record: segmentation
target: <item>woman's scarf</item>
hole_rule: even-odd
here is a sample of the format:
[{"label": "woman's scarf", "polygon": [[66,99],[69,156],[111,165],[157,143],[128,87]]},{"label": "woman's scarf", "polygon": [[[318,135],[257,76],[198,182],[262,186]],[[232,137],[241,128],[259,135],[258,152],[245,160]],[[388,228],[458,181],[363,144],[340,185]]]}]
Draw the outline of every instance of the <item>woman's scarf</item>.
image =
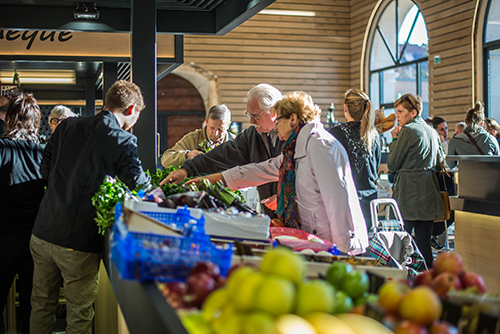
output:
[{"label": "woman's scarf", "polygon": [[285,227],[299,228],[299,225],[296,220],[295,183],[295,162],[294,158],[297,136],[305,124],[299,123],[298,129],[294,130],[283,147],[283,159],[279,173],[279,179],[277,193],[277,210],[278,218],[283,222]]}]

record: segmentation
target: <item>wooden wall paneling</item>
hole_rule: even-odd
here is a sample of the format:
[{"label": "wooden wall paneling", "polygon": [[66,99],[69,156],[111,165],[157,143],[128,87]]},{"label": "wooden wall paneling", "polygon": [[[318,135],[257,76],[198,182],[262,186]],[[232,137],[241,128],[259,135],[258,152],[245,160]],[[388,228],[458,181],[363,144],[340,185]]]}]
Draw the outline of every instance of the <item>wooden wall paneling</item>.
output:
[{"label": "wooden wall paneling", "polygon": [[264,82],[274,85],[285,93],[294,90],[303,90],[309,93],[325,113],[332,101],[338,105],[342,102],[343,91],[350,86],[350,0],[278,0],[269,9],[307,10],[316,12],[316,17],[299,17],[275,16],[258,14],[225,36],[185,36],[185,62],[192,62],[217,76],[219,99],[221,103],[226,103],[232,112],[234,120],[241,120],[248,126],[248,119],[243,115],[246,109],[246,93],[254,85]]}]

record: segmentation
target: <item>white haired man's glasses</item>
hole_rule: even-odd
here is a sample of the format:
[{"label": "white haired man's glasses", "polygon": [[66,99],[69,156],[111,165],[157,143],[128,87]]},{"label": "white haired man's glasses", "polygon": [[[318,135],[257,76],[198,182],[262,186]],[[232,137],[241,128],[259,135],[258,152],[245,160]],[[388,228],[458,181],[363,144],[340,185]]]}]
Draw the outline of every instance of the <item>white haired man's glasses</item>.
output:
[{"label": "white haired man's glasses", "polygon": [[260,116],[265,112],[269,111],[269,109],[266,109],[264,110],[258,114],[256,115],[250,114],[247,110],[245,113],[246,116],[250,118],[253,118],[256,122]]}]

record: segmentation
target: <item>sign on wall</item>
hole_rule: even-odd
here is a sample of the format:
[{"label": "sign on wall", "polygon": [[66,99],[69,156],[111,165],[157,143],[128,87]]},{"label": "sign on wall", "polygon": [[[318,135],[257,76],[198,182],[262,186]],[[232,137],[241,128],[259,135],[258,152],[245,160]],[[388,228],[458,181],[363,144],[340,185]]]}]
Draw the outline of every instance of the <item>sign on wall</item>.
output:
[{"label": "sign on wall", "polygon": [[[99,33],[63,31],[29,31],[7,30],[0,30],[0,55],[52,56],[109,57],[131,57],[131,33]],[[175,48],[174,35],[157,34],[157,58],[175,58]]]}]

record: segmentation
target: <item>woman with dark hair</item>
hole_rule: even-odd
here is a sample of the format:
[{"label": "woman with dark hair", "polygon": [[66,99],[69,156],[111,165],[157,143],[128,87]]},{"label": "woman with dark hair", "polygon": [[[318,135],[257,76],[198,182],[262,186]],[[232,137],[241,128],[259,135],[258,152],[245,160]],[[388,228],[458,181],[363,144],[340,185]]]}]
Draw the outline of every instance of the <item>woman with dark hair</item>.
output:
[{"label": "woman with dark hair", "polygon": [[[499,155],[499,146],[498,141],[483,128],[484,119],[485,119],[483,103],[477,101],[474,108],[469,109],[466,115],[465,122],[467,126],[462,134],[456,135],[450,140],[448,151],[449,155]],[[447,161],[449,167],[453,168],[457,165],[457,161]]]},{"label": "woman with dark hair", "polygon": [[440,193],[437,177],[438,166],[440,165],[439,157],[442,153],[438,135],[434,129],[427,125],[421,116],[422,110],[422,102],[420,97],[409,94],[405,94],[394,103],[398,125],[391,132],[393,139],[389,146],[389,153],[387,159],[387,164],[390,172],[396,173],[393,185],[393,197],[397,202],[403,217],[406,231],[410,233],[415,230],[415,241],[425,260],[427,267],[432,265],[433,257],[430,243],[434,221],[443,218],[444,208]]},{"label": "woman with dark hair", "polygon": [[330,129],[330,133],[341,142],[348,154],[352,172],[353,179],[357,190],[358,196],[368,230],[369,232],[372,225],[370,211],[370,201],[377,198],[377,187],[378,173],[381,157],[381,152],[380,137],[374,125],[375,114],[368,96],[366,93],[358,89],[350,89],[345,93],[344,106],[344,112],[347,122]]},{"label": "woman with dark hair", "polygon": [[[6,112],[5,131],[0,140],[0,210],[2,217],[0,224],[0,306],[2,309],[16,273],[20,277],[17,286],[19,293],[21,328],[21,333],[29,333],[30,304],[33,273],[33,263],[29,246],[32,228],[44,193],[44,185],[40,171],[43,148],[40,144],[38,133],[41,114],[35,98],[30,94],[13,97]],[[4,333],[3,317],[0,317],[0,333]]]}]

